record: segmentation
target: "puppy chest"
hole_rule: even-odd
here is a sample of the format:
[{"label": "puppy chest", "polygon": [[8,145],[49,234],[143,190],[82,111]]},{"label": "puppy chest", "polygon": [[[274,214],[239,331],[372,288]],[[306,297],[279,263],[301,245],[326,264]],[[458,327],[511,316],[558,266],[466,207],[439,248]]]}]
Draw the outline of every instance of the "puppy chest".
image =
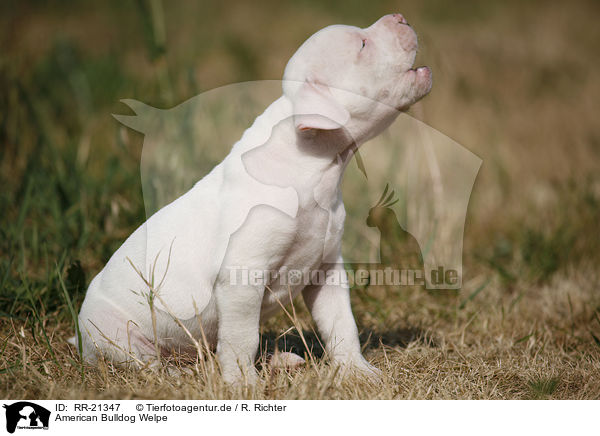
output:
[{"label": "puppy chest", "polygon": [[296,218],[296,226],[291,245],[289,251],[283,260],[282,267],[289,269],[295,269],[312,268],[321,264],[327,240],[327,234],[330,218],[329,212],[317,206],[307,209],[301,209]]}]

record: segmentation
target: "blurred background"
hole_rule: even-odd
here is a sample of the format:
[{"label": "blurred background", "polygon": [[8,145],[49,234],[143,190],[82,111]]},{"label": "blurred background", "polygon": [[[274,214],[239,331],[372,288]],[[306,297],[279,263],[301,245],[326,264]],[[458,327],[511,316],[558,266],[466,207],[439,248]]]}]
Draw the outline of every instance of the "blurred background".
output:
[{"label": "blurred background", "polygon": [[496,283],[490,302],[544,286],[567,286],[576,306],[580,300],[585,331],[600,306],[597,296],[600,225],[600,92],[598,44],[600,40],[600,4],[596,1],[369,1],[239,1],[163,2],[156,0],[87,2],[3,0],[0,9],[0,315],[6,320],[25,319],[35,301],[44,313],[66,316],[64,299],[56,297],[61,279],[78,304],[87,284],[127,236],[145,219],[139,168],[143,136],[119,124],[110,113],[132,113],[118,100],[130,97],[160,108],[170,108],[204,91],[239,81],[280,79],[287,60],[307,37],[324,26],[339,23],[366,27],[386,13],[402,12],[421,38],[417,64],[432,67],[434,82],[432,93],[408,112],[484,159],[469,204],[464,238],[463,275],[468,294],[487,280]]},{"label": "blurred background", "polygon": [[402,12],[420,36],[417,65],[430,65],[434,74],[434,90],[409,113],[458,142],[483,159],[467,216],[466,248],[485,257],[512,258],[517,254],[538,258],[544,275],[567,262],[594,257],[597,251],[600,147],[598,57],[599,26],[594,24],[600,10],[596,2],[461,2],[455,5],[444,1],[402,2],[239,1],[215,2],[108,1],[95,4],[79,1],[6,1],[0,7],[0,172],[1,260],[5,278],[19,270],[29,275],[44,274],[44,264],[64,258],[79,259],[87,272],[94,273],[144,216],[138,168],[143,136],[118,124],[109,114],[130,112],[118,100],[131,97],[165,109],[215,87],[247,80],[280,79],[288,58],[307,37],[327,24],[342,23],[366,27],[385,13]]}]

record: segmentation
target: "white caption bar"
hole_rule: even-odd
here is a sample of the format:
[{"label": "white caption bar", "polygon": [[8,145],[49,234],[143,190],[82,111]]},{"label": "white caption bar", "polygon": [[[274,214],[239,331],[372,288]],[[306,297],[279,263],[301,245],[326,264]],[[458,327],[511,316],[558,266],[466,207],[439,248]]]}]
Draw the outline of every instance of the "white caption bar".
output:
[{"label": "white caption bar", "polygon": [[381,432],[393,430],[397,434],[484,434],[488,435],[521,434],[580,434],[596,428],[596,414],[599,404],[595,401],[317,401],[178,401],[162,400],[88,401],[3,400],[4,413],[0,414],[2,430],[22,436],[37,434],[33,430],[46,430],[42,434],[78,435],[114,432],[121,435],[128,431],[146,435],[185,434],[191,431],[195,434],[229,434],[234,431],[244,435],[263,434],[307,435],[312,434],[363,434],[371,436]]}]

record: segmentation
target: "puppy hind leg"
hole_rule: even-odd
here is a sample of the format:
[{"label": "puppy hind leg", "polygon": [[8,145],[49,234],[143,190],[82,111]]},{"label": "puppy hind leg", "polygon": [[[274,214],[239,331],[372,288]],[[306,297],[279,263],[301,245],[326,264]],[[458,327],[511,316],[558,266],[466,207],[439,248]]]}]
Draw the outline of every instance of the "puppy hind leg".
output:
[{"label": "puppy hind leg", "polygon": [[94,363],[100,355],[113,364],[122,367],[131,365],[137,368],[144,367],[156,360],[158,355],[155,344],[148,339],[134,322],[130,320],[124,320],[111,317],[111,319],[104,318],[101,323],[97,323],[90,319],[79,324],[82,328],[82,352],[84,361]]}]

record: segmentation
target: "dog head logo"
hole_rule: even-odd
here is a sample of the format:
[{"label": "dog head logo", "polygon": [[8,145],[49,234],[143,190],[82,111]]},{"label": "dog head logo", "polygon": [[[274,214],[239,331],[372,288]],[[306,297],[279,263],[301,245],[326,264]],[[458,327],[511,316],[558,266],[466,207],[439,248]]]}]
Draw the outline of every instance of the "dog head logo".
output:
[{"label": "dog head logo", "polygon": [[51,412],[43,407],[31,402],[21,401],[23,402],[17,402],[10,405],[4,405],[6,417],[6,429],[8,433],[14,433],[16,429],[48,429],[50,416]]}]

